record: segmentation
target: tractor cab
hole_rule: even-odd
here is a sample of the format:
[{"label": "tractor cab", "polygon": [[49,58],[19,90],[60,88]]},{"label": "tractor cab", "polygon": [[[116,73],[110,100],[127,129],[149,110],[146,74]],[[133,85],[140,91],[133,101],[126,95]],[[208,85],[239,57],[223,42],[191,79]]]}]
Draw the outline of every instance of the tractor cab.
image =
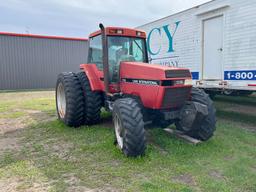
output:
[{"label": "tractor cab", "polygon": [[[91,34],[89,38],[89,50],[88,63],[96,64],[98,69],[106,73],[107,74],[103,76],[108,76],[109,83],[118,83],[119,79],[119,71],[121,62],[126,61],[145,63],[148,63],[148,57],[146,47],[146,34],[142,31],[124,28],[108,27],[100,30],[96,32]],[[104,65],[106,66],[106,70],[104,71]]]}]

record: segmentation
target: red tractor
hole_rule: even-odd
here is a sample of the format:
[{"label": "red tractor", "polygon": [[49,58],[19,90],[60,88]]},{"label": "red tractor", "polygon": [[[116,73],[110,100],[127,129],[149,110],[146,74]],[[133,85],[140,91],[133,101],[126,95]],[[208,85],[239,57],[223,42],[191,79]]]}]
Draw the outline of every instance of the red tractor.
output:
[{"label": "red tractor", "polygon": [[177,129],[192,137],[205,141],[212,137],[215,130],[215,109],[212,102],[206,93],[202,90],[192,87],[191,73],[188,69],[172,67],[162,66],[149,63],[146,45],[146,36],[145,32],[135,29],[113,27],[105,27],[100,23],[100,30],[91,34],[89,38],[89,45],[88,64],[80,64],[81,72],[77,73],[70,72],[66,73],[61,73],[58,77],[56,88],[56,105],[59,119],[69,126],[74,127],[96,124],[100,122],[102,108],[108,111],[112,112],[116,139],[116,143],[125,155],[135,157],[144,154],[146,148],[145,125],[152,123],[156,126],[165,128],[174,123]]}]

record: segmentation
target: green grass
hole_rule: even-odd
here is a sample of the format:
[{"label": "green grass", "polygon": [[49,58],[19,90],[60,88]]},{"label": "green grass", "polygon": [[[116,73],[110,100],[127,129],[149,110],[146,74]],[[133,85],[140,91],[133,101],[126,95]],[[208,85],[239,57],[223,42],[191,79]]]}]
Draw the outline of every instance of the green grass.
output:
[{"label": "green grass", "polygon": [[[114,137],[113,130],[105,124],[90,127],[84,126],[77,129],[69,128],[57,120],[42,123],[38,122],[19,132],[19,149],[13,149],[0,152],[0,181],[18,177],[23,179],[16,189],[22,191],[33,187],[33,183],[39,183],[43,186],[47,185],[49,191],[63,191],[70,190],[70,178],[75,178],[75,186],[85,187],[91,189],[103,189],[109,186],[113,189],[128,191],[182,191],[186,192],[193,191],[256,191],[256,133],[242,128],[233,120],[238,118],[232,112],[221,113],[221,102],[225,106],[230,102],[217,99],[215,102],[218,106],[218,117],[217,130],[214,137],[208,141],[196,146],[188,144],[178,139],[168,135],[162,129],[148,129],[150,139],[145,156],[140,158],[127,158],[113,145]],[[42,105],[42,112],[52,114],[54,108],[54,99],[50,98],[25,100],[19,107],[26,109],[34,109],[39,110]],[[239,119],[250,126],[255,122],[251,116],[241,115]],[[103,112],[103,119],[112,119],[109,113]],[[8,136],[0,136],[1,140]]]},{"label": "green grass", "polygon": [[[0,93],[0,97],[1,95],[4,97],[0,102],[0,113],[13,113],[20,114],[27,110],[32,110],[44,112],[51,115],[55,113],[55,98],[53,92],[45,91],[40,91],[42,92],[36,91],[38,92],[14,92]],[[34,97],[29,97],[30,93]],[[0,114],[0,118],[1,116],[3,114]],[[18,108],[18,112],[16,111]]]},{"label": "green grass", "polygon": [[[239,123],[245,123],[249,125],[254,126],[256,125],[256,113],[251,112],[256,109],[256,98],[255,96],[247,97],[240,97],[222,96],[218,96],[214,99],[215,102],[215,106],[217,110],[217,116],[224,119]],[[235,111],[229,110],[231,109],[229,108],[234,108],[237,110]],[[243,110],[240,111],[238,110],[244,107],[247,107]]]},{"label": "green grass", "polygon": [[241,114],[243,113],[234,112],[230,112],[229,110],[229,112],[221,110],[218,110],[217,113],[218,116],[226,119],[230,119],[229,120],[241,123],[246,123],[252,125],[256,125],[256,113],[255,115]]},{"label": "green grass", "polygon": [[234,103],[238,104],[252,106],[250,105],[256,106],[256,96],[255,94],[252,96],[247,97],[241,96],[226,96],[222,95],[216,96],[215,101],[219,101],[227,103],[227,104]]}]

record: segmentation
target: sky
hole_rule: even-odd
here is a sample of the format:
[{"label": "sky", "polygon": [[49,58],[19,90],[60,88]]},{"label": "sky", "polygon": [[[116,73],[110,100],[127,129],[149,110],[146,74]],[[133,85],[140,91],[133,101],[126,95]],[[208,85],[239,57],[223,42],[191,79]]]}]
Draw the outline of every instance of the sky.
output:
[{"label": "sky", "polygon": [[98,25],[100,22],[107,26],[137,27],[141,25],[164,17],[209,1],[210,0],[40,0],[0,0],[0,31],[5,32],[28,33],[32,34],[51,35],[74,37],[81,37],[85,38],[92,32],[98,30]]}]

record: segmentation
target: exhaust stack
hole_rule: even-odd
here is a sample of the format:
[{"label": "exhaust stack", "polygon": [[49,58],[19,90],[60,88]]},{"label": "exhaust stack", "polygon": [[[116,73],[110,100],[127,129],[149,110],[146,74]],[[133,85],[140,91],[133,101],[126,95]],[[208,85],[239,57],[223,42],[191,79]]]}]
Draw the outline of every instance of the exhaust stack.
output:
[{"label": "exhaust stack", "polygon": [[108,56],[107,39],[104,25],[101,23],[100,22],[99,27],[101,30],[102,39],[103,55],[103,65],[104,79],[104,83],[106,95],[107,95],[111,94],[109,92],[109,69]]}]

